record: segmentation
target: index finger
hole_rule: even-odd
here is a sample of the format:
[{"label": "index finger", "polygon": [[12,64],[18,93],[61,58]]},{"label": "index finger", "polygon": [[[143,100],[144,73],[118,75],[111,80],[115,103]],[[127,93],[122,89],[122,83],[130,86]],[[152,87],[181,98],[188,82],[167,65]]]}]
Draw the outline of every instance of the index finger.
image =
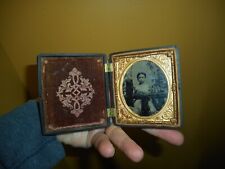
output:
[{"label": "index finger", "polygon": [[106,129],[106,133],[111,141],[115,145],[122,151],[127,155],[127,157],[131,159],[132,161],[137,162],[141,161],[142,157],[143,159],[143,153],[144,155],[142,148],[135,143],[120,127],[112,126],[111,126]]}]

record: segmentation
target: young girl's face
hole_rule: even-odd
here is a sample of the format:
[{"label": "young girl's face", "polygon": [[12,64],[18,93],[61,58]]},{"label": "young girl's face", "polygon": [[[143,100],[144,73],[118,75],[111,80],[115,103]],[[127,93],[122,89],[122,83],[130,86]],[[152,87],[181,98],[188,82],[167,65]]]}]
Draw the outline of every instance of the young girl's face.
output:
[{"label": "young girl's face", "polygon": [[139,84],[145,83],[144,82],[146,78],[145,75],[141,74],[138,76],[138,80]]}]

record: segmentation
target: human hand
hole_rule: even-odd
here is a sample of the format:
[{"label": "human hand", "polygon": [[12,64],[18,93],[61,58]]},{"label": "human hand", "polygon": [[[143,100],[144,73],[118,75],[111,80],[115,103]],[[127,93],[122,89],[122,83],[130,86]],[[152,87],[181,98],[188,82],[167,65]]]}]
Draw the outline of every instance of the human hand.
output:
[{"label": "human hand", "polygon": [[[102,156],[108,158],[114,156],[115,152],[115,150],[114,145],[118,147],[128,158],[135,162],[138,162],[142,160],[144,154],[142,148],[138,145],[119,127],[113,125],[105,129],[99,129],[88,131],[77,132],[66,134],[58,135],[57,138],[60,142],[71,145],[74,147],[79,147],[88,148],[92,146],[93,145],[99,152]],[[160,138],[174,145],[180,146],[179,145],[183,144],[184,138],[182,134],[178,131],[174,130],[160,129],[142,129],[146,132],[150,134]]]}]

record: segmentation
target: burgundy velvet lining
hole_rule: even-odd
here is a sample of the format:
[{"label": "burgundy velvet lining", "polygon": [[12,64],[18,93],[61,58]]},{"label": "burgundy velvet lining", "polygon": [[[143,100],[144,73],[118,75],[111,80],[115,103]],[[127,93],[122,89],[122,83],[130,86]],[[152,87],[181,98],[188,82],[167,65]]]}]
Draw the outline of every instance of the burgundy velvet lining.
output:
[{"label": "burgundy velvet lining", "polygon": [[[104,73],[104,65],[103,58],[97,57],[63,57],[59,58],[52,58],[44,59],[48,61],[45,62],[43,66],[45,70],[42,75],[43,92],[42,93],[44,97],[44,107],[45,119],[46,127],[51,130],[55,130],[64,128],[79,127],[83,127],[94,124],[98,125],[102,124],[106,122],[106,105]],[[66,79],[69,75],[69,72],[75,67],[81,72],[83,77],[89,80],[95,92],[91,101],[91,104],[84,107],[84,112],[77,117],[70,113],[70,109],[62,106],[62,104],[56,94],[59,85],[61,84],[62,80]]]}]

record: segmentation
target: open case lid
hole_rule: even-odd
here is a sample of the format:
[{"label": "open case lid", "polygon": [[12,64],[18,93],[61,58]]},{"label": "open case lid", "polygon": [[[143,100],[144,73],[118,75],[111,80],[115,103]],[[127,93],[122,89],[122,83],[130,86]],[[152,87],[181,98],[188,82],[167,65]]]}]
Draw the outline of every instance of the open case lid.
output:
[{"label": "open case lid", "polygon": [[113,53],[108,57],[103,54],[43,54],[38,56],[39,89],[40,105],[43,133],[46,134],[51,134],[83,130],[87,130],[105,127],[113,123],[120,126],[151,127],[167,127],[172,128],[181,126],[181,114],[180,85],[180,80],[178,54],[176,47],[165,47],[163,48],[148,49],[124,52]]},{"label": "open case lid", "polygon": [[50,134],[74,131],[75,130],[80,130],[98,128],[107,126],[107,99],[106,84],[107,78],[105,75],[105,62],[106,56],[102,54],[42,54],[38,56],[39,97],[41,97],[40,104],[40,108],[43,133],[46,134]]}]

